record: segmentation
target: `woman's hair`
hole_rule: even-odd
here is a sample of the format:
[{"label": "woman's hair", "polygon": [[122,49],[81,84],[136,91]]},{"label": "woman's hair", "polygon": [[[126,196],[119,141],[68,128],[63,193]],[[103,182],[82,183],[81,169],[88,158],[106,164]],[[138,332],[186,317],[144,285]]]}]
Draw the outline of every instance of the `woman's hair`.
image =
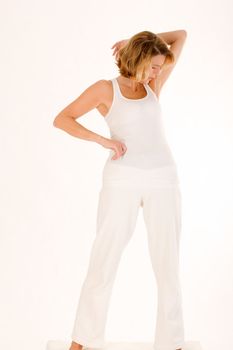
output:
[{"label": "woman's hair", "polygon": [[164,67],[174,62],[175,58],[173,53],[168,47],[166,42],[163,39],[152,32],[148,31],[143,31],[136,34],[130,38],[126,45],[119,49],[116,61],[116,65],[118,66],[120,74],[125,77],[133,77],[138,82],[145,79],[149,78],[149,66],[150,66],[152,57],[158,55],[165,55],[165,60],[163,66]]}]

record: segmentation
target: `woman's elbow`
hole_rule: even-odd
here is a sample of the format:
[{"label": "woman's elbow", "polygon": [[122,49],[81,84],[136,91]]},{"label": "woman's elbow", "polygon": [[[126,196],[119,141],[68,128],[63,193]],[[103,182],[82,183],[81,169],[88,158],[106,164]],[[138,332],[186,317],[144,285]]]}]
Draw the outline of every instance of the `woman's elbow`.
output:
[{"label": "woman's elbow", "polygon": [[61,115],[57,115],[54,120],[53,122],[53,126],[55,127],[59,127],[60,125],[61,119],[62,119]]}]

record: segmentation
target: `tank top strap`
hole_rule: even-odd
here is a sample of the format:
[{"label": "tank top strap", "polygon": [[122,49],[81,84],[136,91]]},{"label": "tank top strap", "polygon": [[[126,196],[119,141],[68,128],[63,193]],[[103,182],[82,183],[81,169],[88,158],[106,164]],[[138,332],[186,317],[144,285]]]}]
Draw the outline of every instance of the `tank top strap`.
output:
[{"label": "tank top strap", "polygon": [[150,84],[143,84],[146,89],[148,94],[152,97],[153,101],[155,99],[158,104],[159,102],[159,100],[156,94],[149,85]]},{"label": "tank top strap", "polygon": [[143,85],[145,88],[148,94],[149,92],[149,95],[151,91],[149,90],[151,89],[149,89],[147,84],[143,83]]},{"label": "tank top strap", "polygon": [[111,79],[113,87],[113,91],[115,98],[117,95],[118,99],[121,99],[121,94],[119,90],[119,86],[117,80],[116,82],[116,77],[112,79]]},{"label": "tank top strap", "polygon": [[148,84],[145,83],[143,84],[148,94],[153,96],[153,91]]}]

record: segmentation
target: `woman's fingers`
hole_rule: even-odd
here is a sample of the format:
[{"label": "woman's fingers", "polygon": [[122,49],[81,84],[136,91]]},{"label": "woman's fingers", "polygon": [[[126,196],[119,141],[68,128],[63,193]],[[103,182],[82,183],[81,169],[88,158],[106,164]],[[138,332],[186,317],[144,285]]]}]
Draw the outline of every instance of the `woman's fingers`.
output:
[{"label": "woman's fingers", "polygon": [[118,41],[110,48],[112,49],[116,47],[118,49],[122,46],[123,46],[129,41],[127,39],[123,39],[123,40]]},{"label": "woman's fingers", "polygon": [[123,155],[124,155],[127,150],[127,146],[123,143],[119,143],[119,141],[117,141],[115,146],[111,149],[113,149],[115,153],[111,159],[117,159],[121,157]]},{"label": "woman's fingers", "polygon": [[115,155],[111,158],[113,159],[117,159],[121,157],[125,152],[126,151],[121,152],[115,151]]},{"label": "woman's fingers", "polygon": [[111,48],[113,48],[121,42],[119,41],[115,43]]},{"label": "woman's fingers", "polygon": [[113,56],[118,53],[119,48],[117,47],[116,46],[112,54]]},{"label": "woman's fingers", "polygon": [[118,42],[114,44],[111,48],[112,49],[113,49],[117,46]]}]

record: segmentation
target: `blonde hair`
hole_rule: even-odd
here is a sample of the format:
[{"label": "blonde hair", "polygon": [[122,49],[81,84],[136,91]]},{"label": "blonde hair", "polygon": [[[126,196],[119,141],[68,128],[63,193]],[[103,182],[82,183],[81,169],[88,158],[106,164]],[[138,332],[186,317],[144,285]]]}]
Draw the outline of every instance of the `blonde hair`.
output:
[{"label": "blonde hair", "polygon": [[163,66],[163,68],[174,62],[175,58],[173,53],[168,47],[166,42],[163,39],[152,32],[148,31],[143,31],[136,34],[130,38],[126,45],[119,49],[116,61],[116,65],[117,65],[119,69],[119,73],[123,76],[128,78],[131,77],[137,81],[140,81],[149,78],[149,66],[150,66],[152,57],[158,55],[165,55],[165,60]]}]

